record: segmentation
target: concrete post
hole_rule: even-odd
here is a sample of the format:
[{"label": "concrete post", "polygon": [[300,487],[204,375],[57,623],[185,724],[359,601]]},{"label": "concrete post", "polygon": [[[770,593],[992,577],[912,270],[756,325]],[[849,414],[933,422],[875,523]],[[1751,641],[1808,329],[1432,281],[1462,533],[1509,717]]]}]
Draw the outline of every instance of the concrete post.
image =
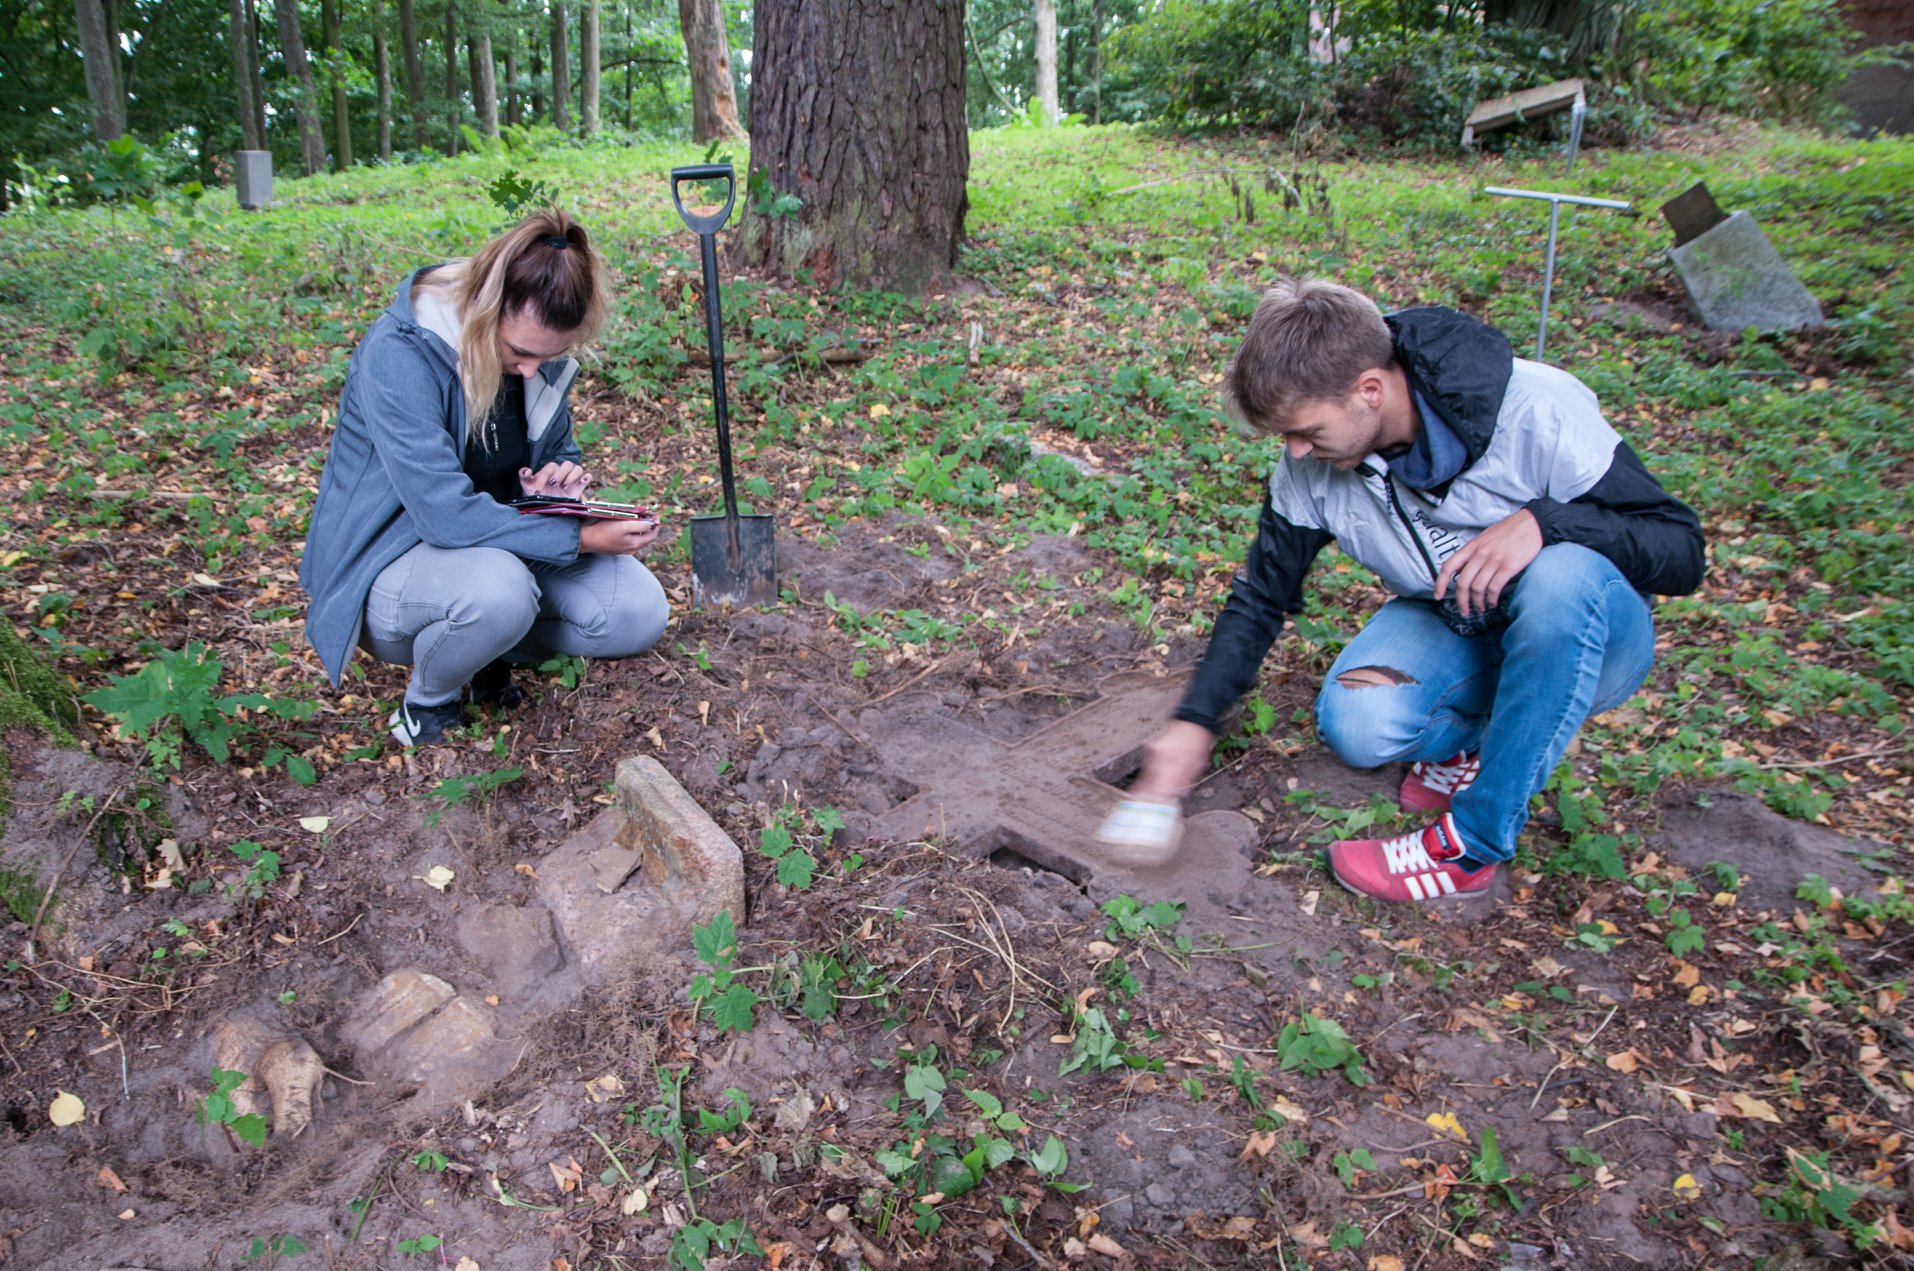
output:
[{"label": "concrete post", "polygon": [[238,205],[245,210],[257,210],[269,205],[272,195],[272,156],[268,150],[239,150],[234,153],[235,180]]}]

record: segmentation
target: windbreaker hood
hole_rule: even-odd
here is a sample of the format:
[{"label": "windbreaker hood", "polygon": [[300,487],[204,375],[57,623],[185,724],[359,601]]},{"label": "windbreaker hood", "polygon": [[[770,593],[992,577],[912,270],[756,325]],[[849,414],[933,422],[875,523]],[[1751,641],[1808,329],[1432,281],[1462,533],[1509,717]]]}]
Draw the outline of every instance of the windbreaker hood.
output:
[{"label": "windbreaker hood", "polygon": [[1515,364],[1510,341],[1499,331],[1467,315],[1446,308],[1430,306],[1408,309],[1384,317],[1396,344],[1397,358],[1412,386],[1462,440],[1472,463],[1480,459],[1489,446]]}]

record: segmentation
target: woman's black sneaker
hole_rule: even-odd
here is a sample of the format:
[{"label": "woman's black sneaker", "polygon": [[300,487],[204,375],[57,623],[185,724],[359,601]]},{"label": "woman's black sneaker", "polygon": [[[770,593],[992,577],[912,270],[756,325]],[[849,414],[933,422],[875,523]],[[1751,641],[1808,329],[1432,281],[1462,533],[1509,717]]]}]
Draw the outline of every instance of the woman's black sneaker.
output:
[{"label": "woman's black sneaker", "polygon": [[495,660],[475,674],[470,682],[471,697],[475,704],[494,706],[501,710],[515,710],[524,700],[523,691],[511,682],[512,664],[503,660]]},{"label": "woman's black sneaker", "polygon": [[452,702],[431,706],[420,706],[405,699],[388,720],[391,735],[404,746],[437,744],[443,740],[445,731],[460,724],[462,720],[462,706],[455,698]]}]

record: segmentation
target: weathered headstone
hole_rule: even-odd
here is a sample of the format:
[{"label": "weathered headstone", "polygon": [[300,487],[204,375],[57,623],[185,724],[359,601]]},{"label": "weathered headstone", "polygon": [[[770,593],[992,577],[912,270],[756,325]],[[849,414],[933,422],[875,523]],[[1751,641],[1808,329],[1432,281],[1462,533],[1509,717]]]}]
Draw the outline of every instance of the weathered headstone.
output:
[{"label": "weathered headstone", "polygon": [[1679,235],[1695,229],[1695,215],[1707,216],[1692,190],[1663,209],[1677,230],[1678,244],[1669,252],[1691,305],[1706,327],[1712,330],[1793,330],[1821,326],[1823,311],[1746,211],[1738,211],[1683,240]]},{"label": "weathered headstone", "polygon": [[239,206],[245,210],[256,210],[270,203],[272,195],[272,157],[270,151],[241,150],[234,153],[236,195]]},{"label": "weathered headstone", "polygon": [[917,786],[917,794],[867,821],[872,837],[894,840],[934,837],[949,840],[979,858],[1007,851],[1079,883],[1120,879],[1126,890],[1136,890],[1135,880],[1161,874],[1197,874],[1219,879],[1242,873],[1246,849],[1256,840],[1255,827],[1246,816],[1230,811],[1203,812],[1189,818],[1178,857],[1162,869],[1140,875],[1113,865],[1097,849],[1092,835],[1122,793],[1114,783],[1136,770],[1144,743],[1170,720],[1188,679],[1132,673],[1111,677],[1098,699],[1016,743],[1001,742],[952,719],[947,711],[928,711],[908,750],[888,757],[890,771]]},{"label": "weathered headstone", "polygon": [[1676,233],[1675,246],[1682,246],[1727,219],[1727,215],[1719,206],[1704,182],[1697,182],[1694,186],[1664,203],[1660,210]]}]

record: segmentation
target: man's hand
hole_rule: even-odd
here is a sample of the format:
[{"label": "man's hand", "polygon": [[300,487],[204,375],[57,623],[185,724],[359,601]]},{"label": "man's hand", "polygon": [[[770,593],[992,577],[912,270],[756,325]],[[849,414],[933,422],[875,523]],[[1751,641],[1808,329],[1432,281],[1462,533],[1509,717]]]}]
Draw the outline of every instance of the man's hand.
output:
[{"label": "man's hand", "polygon": [[651,544],[658,536],[660,528],[658,521],[617,518],[587,521],[580,529],[580,554],[631,554]]},{"label": "man's hand", "polygon": [[1178,720],[1172,722],[1146,744],[1143,769],[1127,792],[1129,798],[1165,803],[1176,803],[1186,795],[1207,768],[1216,736],[1209,730],[1189,721]]},{"label": "man's hand", "polygon": [[559,496],[571,498],[579,498],[592,479],[584,468],[570,461],[556,461],[547,464],[535,473],[530,468],[521,468],[519,473],[522,493],[527,496]]},{"label": "man's hand", "polygon": [[1537,557],[1543,546],[1541,527],[1531,512],[1524,507],[1481,532],[1450,557],[1438,574],[1433,597],[1441,602],[1452,580],[1455,585],[1457,606],[1463,616],[1495,607],[1505,586]]}]

